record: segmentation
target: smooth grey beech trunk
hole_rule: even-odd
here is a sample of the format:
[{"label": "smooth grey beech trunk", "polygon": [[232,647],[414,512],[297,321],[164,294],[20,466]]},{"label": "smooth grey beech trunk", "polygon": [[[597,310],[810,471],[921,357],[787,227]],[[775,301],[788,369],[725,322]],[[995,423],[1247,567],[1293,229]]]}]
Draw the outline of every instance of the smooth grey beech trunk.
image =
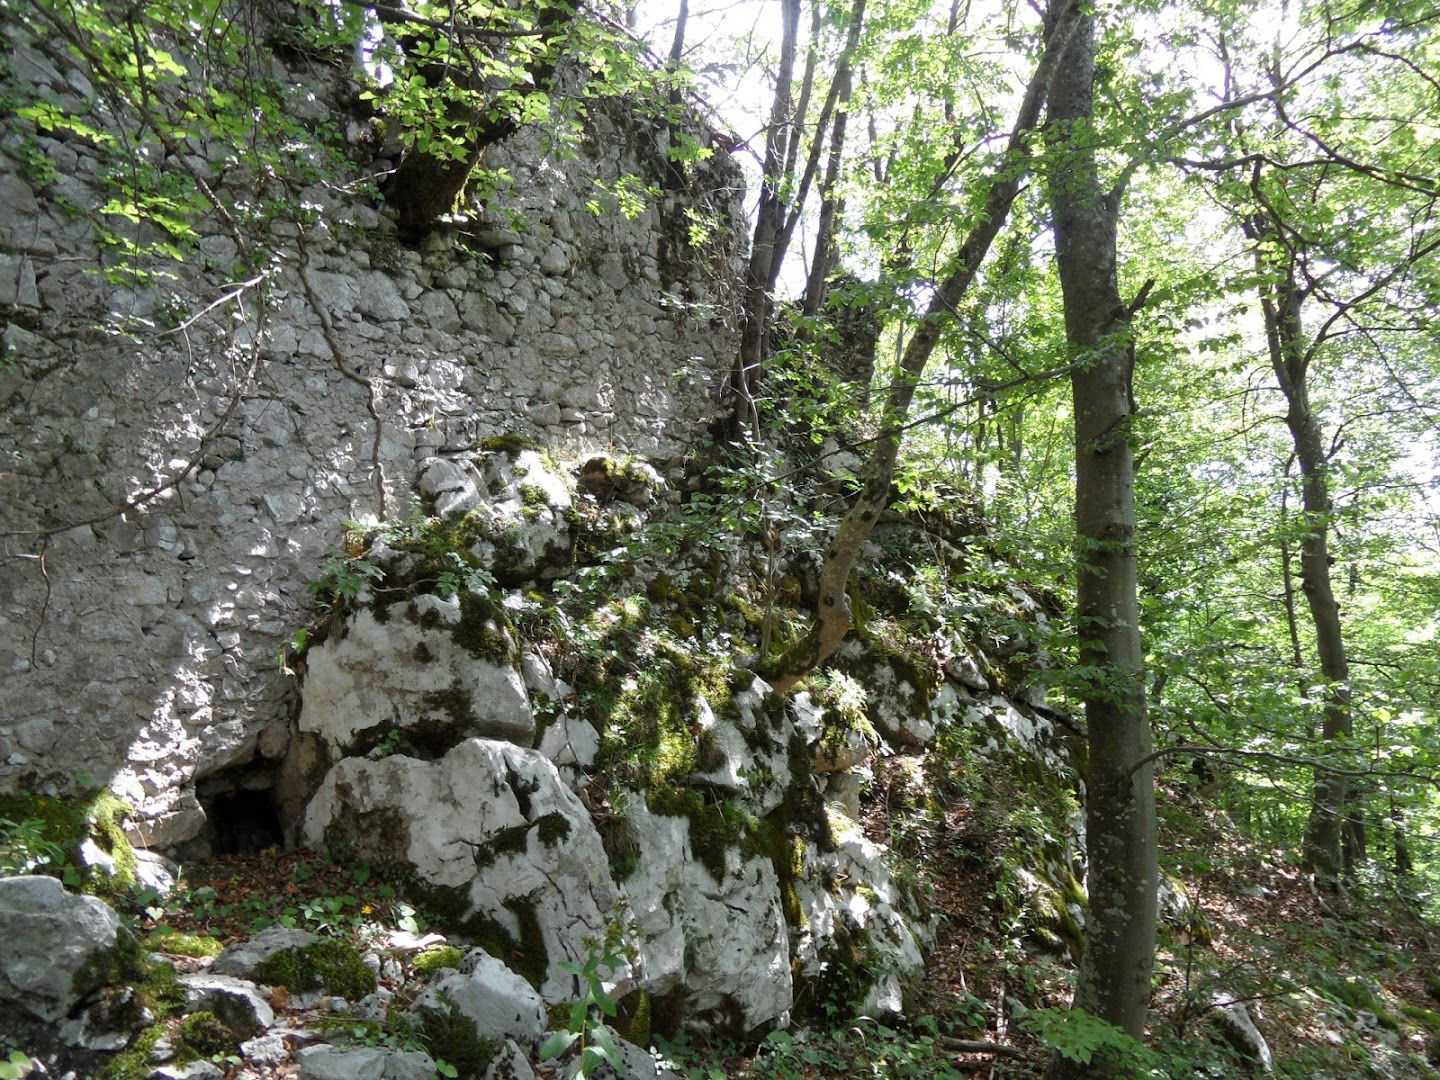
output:
[{"label": "smooth grey beech trunk", "polygon": [[[1149,730],[1138,619],[1133,457],[1130,438],[1134,352],[1129,327],[1131,314],[1118,293],[1116,235],[1121,192],[1102,188],[1093,147],[1094,19],[1087,13],[1064,55],[1050,90],[1047,135],[1052,154],[1049,187],[1068,342],[1071,348],[1076,457],[1077,627],[1081,642],[1079,664],[1091,673],[1083,689],[1088,738],[1086,801],[1089,912],[1074,1005],[1142,1039],[1149,1002],[1156,927],[1157,835]],[[1105,1075],[1094,1063],[1074,1074],[1074,1063],[1055,1060],[1051,1076]]]}]

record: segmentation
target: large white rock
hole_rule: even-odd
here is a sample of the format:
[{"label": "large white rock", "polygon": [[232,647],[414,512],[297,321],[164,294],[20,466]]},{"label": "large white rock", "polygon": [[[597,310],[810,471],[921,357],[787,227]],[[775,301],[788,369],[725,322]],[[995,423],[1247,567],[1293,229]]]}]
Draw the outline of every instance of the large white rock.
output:
[{"label": "large white rock", "polygon": [[336,756],[352,750],[365,734],[399,730],[420,739],[453,743],[472,736],[503,738],[529,745],[534,737],[534,719],[521,673],[502,649],[491,655],[478,655],[473,630],[480,630],[486,642],[504,642],[506,632],[496,624],[489,629],[469,625],[483,618],[483,608],[469,598],[446,599],[428,594],[383,608],[383,619],[362,608],[346,623],[346,630],[308,652],[299,729],[320,736]]},{"label": "large white rock", "polygon": [[902,979],[923,969],[923,930],[916,928],[906,913],[901,893],[885,865],[883,849],[867,839],[858,825],[841,823],[831,817],[837,849],[829,853],[807,846],[794,885],[804,927],[795,940],[795,956],[804,975],[823,979],[833,960],[833,943],[838,933],[863,936],[873,952],[874,962],[869,971],[853,972],[860,982],[869,982],[862,1008],[871,1015],[902,1011]]},{"label": "large white rock", "polygon": [[683,985],[691,1009],[702,1017],[709,1012],[719,1017],[737,1009],[742,1026],[748,1029],[779,1018],[793,1003],[789,942],[776,875],[768,859],[742,857],[737,847],[729,850],[725,875],[717,882],[691,851],[688,819],[651,814],[637,796],[628,812],[629,822],[641,844],[639,866],[623,883],[634,925],[640,932],[640,984],[652,994],[663,994]]},{"label": "large white rock", "polygon": [[[307,810],[302,832],[307,843],[318,846],[346,841],[366,852],[406,860],[424,883],[459,893],[467,911],[498,923],[518,946],[533,954],[543,949],[544,971],[538,990],[548,1003],[573,999],[574,979],[559,967],[564,962],[584,962],[589,942],[604,939],[620,900],[598,832],[583,805],[543,754],[498,741],[469,738],[433,762],[396,755],[382,760],[344,759],[330,771]],[[629,972],[620,972],[616,979],[628,987]]]},{"label": "large white rock", "polygon": [[97,897],[69,895],[56,879],[44,876],[0,878],[0,1000],[23,1009],[43,1021],[56,1022],[64,1018],[73,1007],[101,984],[94,969],[116,947],[120,922],[115,912]]},{"label": "large white rock", "polygon": [[501,960],[475,949],[467,958],[462,970],[443,974],[424,991],[415,1003],[416,1010],[445,1010],[452,1005],[461,1014],[473,1022],[480,1037],[488,1039],[506,1038],[524,1042],[535,1039],[547,1029],[546,1003],[525,979],[509,969]]}]

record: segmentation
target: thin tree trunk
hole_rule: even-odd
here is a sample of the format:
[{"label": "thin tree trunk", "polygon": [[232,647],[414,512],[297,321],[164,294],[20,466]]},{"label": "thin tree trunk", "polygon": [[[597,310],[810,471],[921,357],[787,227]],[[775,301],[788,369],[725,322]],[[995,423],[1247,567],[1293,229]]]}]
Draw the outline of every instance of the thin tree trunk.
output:
[{"label": "thin tree trunk", "polygon": [[[1067,338],[1076,361],[1071,377],[1075,416],[1077,576],[1076,625],[1081,640],[1079,666],[1094,673],[1083,690],[1089,749],[1086,803],[1089,914],[1074,1006],[1143,1039],[1155,947],[1158,866],[1153,767],[1144,763],[1153,750],[1146,709],[1137,591],[1133,454],[1130,439],[1134,346],[1129,330],[1130,312],[1118,293],[1116,239],[1121,192],[1102,189],[1091,138],[1094,103],[1094,19],[1086,14],[1050,90],[1047,133],[1057,155],[1049,177],[1058,268],[1063,296]],[[1050,1075],[1073,1076],[1073,1064],[1056,1059]],[[1082,1075],[1105,1075],[1092,1064]]]},{"label": "thin tree trunk", "polygon": [[[1327,687],[1320,736],[1329,745],[1349,737],[1352,731],[1348,661],[1338,606],[1331,581],[1328,545],[1329,521],[1332,508],[1328,479],[1328,463],[1321,425],[1309,402],[1307,375],[1311,356],[1303,341],[1302,308],[1306,294],[1296,285],[1293,253],[1285,253],[1281,280],[1261,295],[1271,365],[1287,404],[1286,419],[1300,469],[1305,531],[1300,544],[1300,581],[1315,631],[1317,658]],[[1347,777],[1317,769],[1314,780],[1312,805],[1303,842],[1302,856],[1307,870],[1334,882],[1343,870],[1342,840],[1347,798]],[[1274,237],[1273,229],[1264,231],[1265,237]]]},{"label": "thin tree trunk", "polygon": [[736,413],[753,427],[759,426],[753,398],[764,366],[772,305],[771,290],[777,238],[783,225],[784,207],[782,192],[784,168],[789,157],[792,120],[792,87],[801,0],[783,0],[781,45],[775,93],[770,114],[755,227],[743,284],[741,342],[730,385]]},{"label": "thin tree trunk", "polygon": [[826,172],[820,187],[821,205],[813,260],[803,299],[803,314],[812,317],[817,314],[825,299],[827,279],[838,263],[838,248],[835,236],[837,223],[841,209],[841,201],[838,193],[852,88],[852,66],[863,24],[866,0],[854,0],[844,49],[837,65],[834,81],[836,90],[835,107]]},{"label": "thin tree trunk", "polygon": [[1288,506],[1289,488],[1289,469],[1287,464],[1285,483],[1281,491],[1281,561],[1284,607],[1291,648],[1293,666],[1299,669],[1303,663],[1296,608],[1292,546],[1288,532],[1289,522]]},{"label": "thin tree trunk", "polygon": [[672,81],[669,89],[668,102],[673,107],[679,106],[684,99],[678,76],[682,63],[688,26],[689,8],[689,0],[679,0],[679,7],[671,47],[667,61],[666,70]]},{"label": "thin tree trunk", "polygon": [[851,614],[847,589],[850,573],[862,547],[889,501],[892,477],[910,407],[927,362],[1006,219],[1031,163],[1030,140],[1061,55],[1080,21],[1079,7],[1068,3],[1048,33],[1046,48],[1028,85],[1005,154],[990,179],[985,203],[904,350],[885,402],[879,431],[863,473],[864,481],[859,495],[841,520],[824,554],[815,619],[806,637],[763,673],[775,688],[784,693],[829,658],[851,628]]},{"label": "thin tree trunk", "polygon": [[1404,812],[1399,806],[1392,791],[1390,795],[1390,822],[1394,855],[1394,871],[1397,876],[1403,879],[1413,872],[1413,862],[1410,852],[1404,822]]}]

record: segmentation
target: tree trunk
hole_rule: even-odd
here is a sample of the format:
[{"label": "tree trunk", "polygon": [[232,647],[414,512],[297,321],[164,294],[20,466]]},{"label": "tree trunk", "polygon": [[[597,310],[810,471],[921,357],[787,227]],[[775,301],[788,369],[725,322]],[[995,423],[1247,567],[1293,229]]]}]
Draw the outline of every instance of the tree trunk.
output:
[{"label": "tree trunk", "polygon": [[1283,599],[1288,633],[1291,646],[1291,663],[1297,670],[1303,663],[1296,607],[1292,546],[1289,531],[1288,499],[1289,495],[1289,467],[1287,463],[1285,479],[1281,492],[1281,565],[1283,588]]},{"label": "tree trunk", "polygon": [[1413,872],[1413,862],[1410,852],[1404,822],[1404,812],[1398,805],[1392,791],[1390,798],[1390,822],[1394,857],[1393,868],[1396,876],[1403,879]]},{"label": "tree trunk", "polygon": [[784,223],[783,176],[789,156],[792,119],[792,87],[801,0],[784,0],[782,7],[782,35],[775,93],[769,122],[754,233],[743,284],[740,347],[730,386],[736,415],[753,428],[758,427],[754,398],[768,349],[768,335],[773,301],[771,296],[777,241]]},{"label": "tree trunk", "polygon": [[[1129,329],[1130,313],[1118,292],[1115,243],[1121,192],[1102,189],[1091,138],[1094,103],[1094,20],[1087,14],[1063,59],[1050,91],[1047,132],[1055,157],[1049,178],[1058,269],[1062,287],[1067,337],[1075,363],[1071,378],[1075,416],[1077,576],[1076,624],[1081,641],[1079,664],[1093,673],[1083,690],[1089,749],[1086,797],[1089,915],[1074,1005],[1140,1039],[1144,1036],[1155,944],[1157,887],[1157,838],[1152,765],[1144,763],[1153,750],[1146,711],[1137,593],[1133,454],[1130,439],[1134,351]],[[1070,1064],[1056,1060],[1051,1075],[1070,1076]],[[1091,1065],[1083,1075],[1099,1075]]]},{"label": "tree trunk", "polygon": [[890,500],[891,482],[910,407],[927,362],[1005,221],[1030,166],[1030,140],[1057,65],[1080,20],[1079,8],[1067,2],[1048,32],[1046,48],[1029,83],[1002,160],[990,177],[985,202],[925,313],[905,347],[885,401],[879,432],[864,470],[863,488],[836,528],[822,563],[815,619],[807,636],[775,663],[761,673],[777,691],[786,692],[832,655],[851,627],[848,578],[861,549]]},{"label": "tree trunk", "polygon": [[[486,98],[496,98],[500,90],[524,92],[522,82],[506,86],[489,85],[480,75],[488,60],[480,46],[458,34],[451,43],[456,55],[445,62],[417,60],[418,74],[434,92],[450,82],[460,85],[466,93],[447,98],[443,131],[465,149],[461,156],[434,153],[415,143],[407,148],[395,172],[382,184],[386,203],[395,211],[398,231],[403,239],[413,242],[428,233],[442,216],[453,210],[486,147],[508,137],[520,128],[513,113],[486,108]],[[561,55],[556,41],[577,17],[575,8],[558,3],[541,6],[533,24],[537,44],[524,66],[528,84],[544,89],[553,77]],[[440,31],[403,22],[390,22],[386,25],[405,49],[423,57],[428,38],[433,39]]]},{"label": "tree trunk", "polygon": [[826,173],[820,187],[821,203],[813,260],[803,298],[802,310],[804,315],[812,317],[818,313],[826,297],[828,277],[838,264],[837,224],[842,208],[839,189],[852,87],[852,66],[864,20],[865,0],[855,0],[851,11],[846,43],[834,75],[835,105]]},{"label": "tree trunk", "polygon": [[[1321,425],[1309,402],[1307,377],[1311,354],[1304,344],[1301,314],[1305,293],[1296,285],[1293,253],[1285,252],[1281,280],[1263,292],[1261,297],[1269,352],[1277,382],[1287,402],[1286,423],[1291,434],[1300,471],[1305,531],[1300,544],[1300,582],[1315,630],[1317,657],[1327,686],[1321,733],[1323,741],[1332,744],[1352,734],[1348,662],[1339,613],[1331,580],[1328,534],[1332,507],[1328,481],[1328,462]],[[1342,842],[1348,788],[1346,776],[1316,769],[1312,805],[1303,843],[1302,857],[1307,870],[1329,881],[1337,880],[1343,868]],[[1279,241],[1273,231],[1258,225],[1263,237]]]}]

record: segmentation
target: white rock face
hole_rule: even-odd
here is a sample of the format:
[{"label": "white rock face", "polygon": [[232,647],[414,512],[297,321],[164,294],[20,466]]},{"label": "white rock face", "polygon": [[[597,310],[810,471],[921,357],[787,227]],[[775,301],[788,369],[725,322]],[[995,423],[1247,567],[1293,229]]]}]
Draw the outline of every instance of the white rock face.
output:
[{"label": "white rock face", "polygon": [[[468,739],[434,762],[396,755],[379,761],[346,758],[330,771],[305,814],[304,838],[314,846],[345,839],[347,826],[361,831],[348,839],[375,853],[392,844],[399,850],[384,852],[408,860],[424,883],[459,892],[468,910],[497,922],[520,948],[543,952],[546,966],[539,993],[550,1003],[573,998],[573,979],[558,967],[563,962],[584,962],[587,941],[602,940],[620,899],[599,836],[587,811],[544,754],[498,741]],[[393,836],[376,836],[374,823],[383,819]]]},{"label": "white rock face", "polygon": [[927,747],[934,742],[937,726],[933,711],[936,704],[926,700],[917,686],[882,656],[872,655],[860,641],[852,639],[844,643],[837,651],[836,656],[854,669],[855,676],[867,691],[867,715],[878,730],[894,744],[907,747]]},{"label": "white rock face", "polygon": [[120,919],[110,907],[95,897],[70,895],[55,878],[36,876],[0,879],[0,1002],[26,1011],[43,1021],[56,1022],[66,1017],[72,1007],[99,985],[92,976],[87,977],[86,968],[116,948]]},{"label": "white rock face", "polygon": [[[55,506],[72,520],[98,520],[52,537],[49,559],[86,570],[47,582],[37,572],[7,578],[0,643],[0,790],[40,791],[87,772],[111,779],[137,809],[136,838],[167,849],[202,833],[207,821],[194,800],[194,782],[232,764],[281,755],[263,733],[287,725],[294,687],[275,662],[276,650],[315,615],[307,587],[349,520],[379,515],[382,486],[390,514],[469,512],[491,498],[475,460],[484,438],[520,434],[579,461],[607,448],[677,463],[714,414],[713,390],[736,352],[733,283],[743,268],[739,173],[727,154],[691,166],[689,190],[663,215],[654,206],[635,219],[585,209],[593,183],[631,175],[660,180],[653,146],[633,138],[629,103],[597,103],[575,157],[557,157],[545,131],[528,127],[493,148],[488,162],[514,179],[486,201],[507,242],[483,260],[446,232],[418,251],[402,246],[370,197],[338,194],[387,164],[358,158],[299,196],[322,211],[306,234],[308,301],[295,234],[283,224],[248,239],[271,259],[263,325],[249,302],[208,307],[233,284],[240,251],[217,213],[196,215],[197,251],[165,282],[118,289],[100,273],[111,257],[91,222],[104,201],[102,152],[89,142],[57,139],[24,117],[6,117],[10,141],[0,151],[0,308],[23,308],[25,319],[1,327],[0,444],[10,454],[0,518],[16,533],[53,527]],[[0,15],[14,92],[72,95],[9,6]],[[202,314],[188,341],[163,329],[92,338],[92,329],[134,316],[153,321],[161,309]],[[297,113],[347,124],[334,79],[294,94]],[[253,200],[256,191],[221,166],[227,149],[217,139],[204,152],[221,204]],[[701,253],[670,233],[688,205],[724,222]],[[340,372],[321,326],[325,318],[350,369],[374,380],[375,397]],[[271,56],[266,71],[284,86],[307,83],[308,68]],[[54,182],[40,183],[14,147],[32,146],[56,167]],[[539,469],[515,482],[536,486],[552,507],[560,499]],[[125,497],[159,488],[143,507],[107,517]],[[9,399],[44,375],[53,391]],[[235,361],[255,344],[259,369]],[[545,510],[554,539],[561,521]]]},{"label": "white rock face", "polygon": [[513,452],[492,452],[485,457],[484,482],[493,494],[486,506],[488,538],[477,541],[470,550],[493,569],[503,581],[514,581],[534,576],[555,577],[567,570],[571,560],[572,539],[568,513],[574,505],[567,477],[553,467],[546,457],[534,450],[526,449]]},{"label": "white rock face", "polygon": [[688,819],[651,814],[642,804],[629,811],[630,822],[643,846],[639,868],[622,883],[631,914],[641,935],[641,984],[653,994],[663,994],[683,984],[692,1007],[701,1014],[732,1005],[738,1008],[743,1026],[750,1028],[782,1016],[793,1002],[789,941],[775,872],[768,859],[742,859],[738,849],[729,850],[724,878],[717,882],[691,852]]},{"label": "white rock face", "polygon": [[452,743],[470,736],[501,738],[529,745],[534,737],[534,719],[519,668],[503,656],[483,656],[467,645],[462,623],[468,618],[483,618],[464,609],[468,598],[447,599],[427,594],[383,608],[383,621],[370,611],[361,609],[347,621],[345,635],[310,650],[299,729],[319,736],[336,756],[352,750],[363,734],[394,730]]},{"label": "white rock face", "polygon": [[525,979],[512,971],[501,961],[477,949],[469,955],[462,970],[443,974],[416,1000],[415,1010],[444,1010],[450,1005],[474,1023],[478,1036],[489,1039],[512,1039],[523,1043],[535,1039],[547,1029],[546,1003]]},{"label": "white rock face", "polygon": [[[868,1014],[899,1013],[902,1009],[902,978],[920,972],[924,963],[922,941],[904,910],[901,894],[883,861],[883,850],[866,838],[858,825],[851,823],[843,828],[832,818],[837,850],[827,853],[807,846],[802,869],[796,875],[795,888],[805,926],[795,942],[795,955],[805,976],[820,976],[831,961],[830,951],[838,930],[862,933],[877,956],[870,970],[854,974],[871,982],[863,1005]],[[836,881],[843,883],[837,889],[828,884]]]}]

